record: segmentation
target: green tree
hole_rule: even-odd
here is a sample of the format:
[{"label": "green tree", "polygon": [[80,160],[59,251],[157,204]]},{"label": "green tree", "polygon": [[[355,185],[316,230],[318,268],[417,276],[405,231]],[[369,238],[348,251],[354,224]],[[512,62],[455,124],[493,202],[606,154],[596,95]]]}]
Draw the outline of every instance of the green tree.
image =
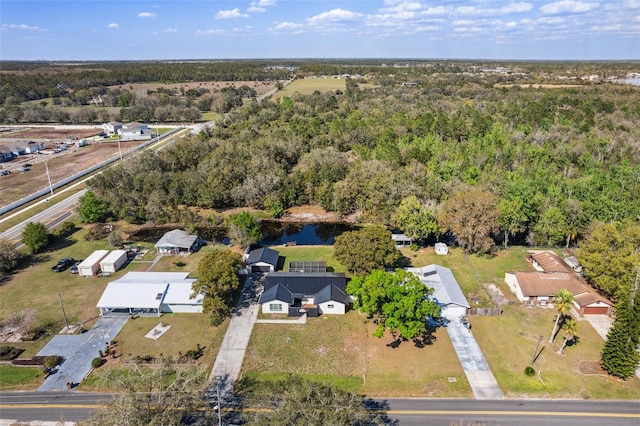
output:
[{"label": "green tree", "polygon": [[528,220],[524,207],[524,204],[520,196],[515,196],[514,198],[508,199],[502,199],[498,205],[499,215],[498,221],[500,229],[503,231],[504,239],[504,247],[508,249],[509,236],[525,230]]},{"label": "green tree", "polygon": [[616,318],[611,329],[609,331],[601,356],[601,366],[610,374],[625,379],[633,375],[638,367],[640,360],[640,354],[637,347],[640,343],[640,304],[638,300],[638,274],[640,274],[640,266],[636,271],[636,277],[633,289],[628,293],[622,294],[616,308]]},{"label": "green tree", "polygon": [[233,243],[237,244],[243,247],[246,247],[252,244],[258,243],[262,239],[262,234],[258,223],[255,217],[250,213],[245,211],[236,215],[230,216],[228,223],[228,229],[229,237]]},{"label": "green tree", "polygon": [[554,206],[543,211],[533,228],[536,237],[535,242],[545,244],[548,246],[556,245],[562,241],[565,235],[566,224],[567,220],[560,208]]},{"label": "green tree", "polygon": [[37,222],[28,222],[25,227],[22,234],[22,243],[24,243],[32,253],[38,253],[42,248],[46,247],[49,241],[49,235],[46,228],[44,224]]},{"label": "green tree", "polygon": [[566,289],[562,289],[553,297],[552,301],[554,306],[557,310],[557,315],[555,320],[553,329],[548,342],[552,343],[557,331],[559,322],[561,318],[568,314],[571,310],[574,298],[572,293]]},{"label": "green tree", "polygon": [[333,384],[315,382],[291,375],[282,380],[270,381],[257,381],[245,378],[237,387],[244,398],[244,406],[248,408],[258,407],[269,409],[243,410],[243,419],[247,424],[258,425],[296,425],[317,426],[326,425],[347,426],[382,425],[383,412],[368,409],[365,398],[337,388]]},{"label": "green tree", "polygon": [[94,223],[102,221],[105,219],[107,212],[105,201],[96,197],[92,191],[87,191],[80,199],[80,206],[79,211],[83,222],[88,223]]},{"label": "green tree", "polygon": [[414,275],[398,268],[394,274],[380,270],[374,270],[368,275],[355,277],[347,284],[347,292],[355,298],[354,307],[372,317],[378,325],[373,335],[379,338],[384,335],[385,330],[389,330],[394,338],[410,339],[424,335],[426,331],[426,317],[438,317],[441,309],[435,302],[427,297],[433,292]]},{"label": "green tree", "polygon": [[395,267],[402,257],[402,255],[395,245],[391,237],[391,232],[382,227],[376,226],[369,226],[358,230],[346,232],[336,237],[334,245],[334,256],[346,269],[360,275],[370,272],[375,269]]},{"label": "green tree", "polygon": [[490,192],[480,189],[469,189],[471,190],[460,191],[443,203],[438,219],[442,230],[452,232],[467,252],[488,252],[494,244],[491,235],[498,227],[498,204],[497,197]]},{"label": "green tree", "polygon": [[208,253],[198,262],[197,270],[198,278],[193,284],[192,287],[194,294],[200,294],[204,296],[203,307],[203,311],[211,316],[211,321],[213,325],[219,325],[225,318],[229,316],[233,308],[233,296],[240,286],[240,282],[237,274],[242,262],[242,258],[239,254],[227,249],[218,248]]},{"label": "green tree", "polygon": [[412,195],[403,199],[392,217],[393,223],[409,237],[414,240],[421,239],[425,239],[432,235],[438,236],[440,232],[436,216],[435,209],[431,208],[427,205],[419,201],[417,197]]},{"label": "green tree", "polygon": [[12,271],[17,265],[20,258],[20,252],[17,250],[12,242],[5,239],[0,240],[0,278],[4,277],[7,273]]},{"label": "green tree", "polygon": [[623,222],[595,223],[586,237],[580,244],[580,248],[576,252],[582,266],[590,282],[607,295],[615,299],[622,293],[629,292],[634,283],[636,269],[640,264],[640,224],[633,221],[628,220]]},{"label": "green tree", "polygon": [[564,336],[563,344],[562,345],[557,352],[559,354],[563,353],[565,348],[569,341],[573,341],[577,335],[578,325],[577,321],[572,318],[568,318],[563,324]]}]

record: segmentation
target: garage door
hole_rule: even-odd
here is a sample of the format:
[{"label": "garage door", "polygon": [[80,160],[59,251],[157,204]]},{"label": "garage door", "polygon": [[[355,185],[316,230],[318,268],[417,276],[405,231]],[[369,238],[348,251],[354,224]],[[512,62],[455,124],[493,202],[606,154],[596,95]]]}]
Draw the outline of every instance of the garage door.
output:
[{"label": "garage door", "polygon": [[252,273],[266,273],[270,272],[270,267],[268,266],[252,266],[251,269]]},{"label": "garage door", "polygon": [[584,310],[583,314],[589,314],[593,315],[594,314],[598,314],[607,315],[608,308],[607,306],[603,306],[601,307],[585,307]]}]

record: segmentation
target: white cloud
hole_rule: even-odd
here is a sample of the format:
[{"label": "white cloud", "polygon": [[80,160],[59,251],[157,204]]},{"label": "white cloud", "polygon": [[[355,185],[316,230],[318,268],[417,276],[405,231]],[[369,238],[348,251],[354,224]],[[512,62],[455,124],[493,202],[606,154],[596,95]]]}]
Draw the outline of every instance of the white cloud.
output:
[{"label": "white cloud", "polygon": [[500,12],[503,14],[522,13],[531,11],[533,8],[533,4],[524,2],[520,2],[518,3],[514,3],[500,8]]},{"label": "white cloud", "polygon": [[260,7],[256,6],[250,6],[247,8],[247,12],[252,13],[263,13],[268,9]]},{"label": "white cloud", "polygon": [[421,14],[430,16],[433,15],[444,15],[448,13],[449,13],[449,9],[447,7],[441,6],[438,6],[434,7],[430,7],[422,11]]},{"label": "white cloud", "polygon": [[267,11],[267,7],[271,7],[276,6],[277,2],[276,0],[256,0],[251,2],[249,7],[247,8],[247,12],[254,13],[263,13]]},{"label": "white cloud", "polygon": [[393,3],[385,1],[385,4],[389,4],[391,7],[381,8],[379,12],[386,13],[395,13],[411,11],[415,11],[421,9],[422,7],[420,3],[411,1],[402,1]]},{"label": "white cloud", "polygon": [[585,13],[597,8],[600,5],[597,3],[589,3],[580,1],[570,0],[563,0],[561,1],[547,4],[541,7],[540,10],[543,14],[553,15],[551,14],[576,13]]},{"label": "white cloud", "polygon": [[119,24],[117,23],[111,23],[106,27],[114,29],[116,28],[119,28]]},{"label": "white cloud", "polygon": [[353,12],[347,10],[341,9],[333,9],[333,10],[326,12],[320,14],[307,19],[307,21],[311,23],[340,22],[353,21],[358,19],[362,17],[362,14]]},{"label": "white cloud", "polygon": [[198,36],[215,35],[220,35],[225,33],[225,31],[221,29],[210,29],[208,30],[197,30],[195,34]]},{"label": "white cloud", "polygon": [[157,17],[159,16],[155,13],[151,12],[140,12],[137,16],[141,18],[150,18],[152,19]]},{"label": "white cloud", "polygon": [[303,24],[294,23],[290,22],[281,22],[283,23],[279,23],[273,27],[273,30],[280,31],[296,31],[300,30],[304,28]]},{"label": "white cloud", "polygon": [[437,26],[419,26],[415,28],[416,31],[421,32],[432,32],[437,31],[441,28]]},{"label": "white cloud", "polygon": [[167,28],[163,30],[162,31],[162,32],[167,33],[176,33],[179,31],[175,28]]},{"label": "white cloud", "polygon": [[3,31],[12,30],[16,30],[35,31],[45,31],[44,29],[37,26],[32,26],[25,24],[2,24],[2,29]]},{"label": "white cloud", "polygon": [[455,8],[455,12],[462,15],[488,16],[503,15],[518,13],[523,13],[531,11],[533,8],[533,4],[526,2],[518,2],[503,6],[499,8],[486,8],[471,6],[460,6]]},{"label": "white cloud", "polygon": [[453,25],[460,26],[466,26],[470,25],[474,23],[474,21],[470,20],[456,20],[452,22]]},{"label": "white cloud", "polygon": [[221,10],[216,13],[215,18],[216,19],[229,19],[242,18],[246,18],[249,16],[240,12],[239,8],[233,8],[235,9],[227,10]]},{"label": "white cloud", "polygon": [[518,25],[517,22],[513,21],[511,21],[506,23],[503,25],[507,28],[513,28],[517,26]]}]

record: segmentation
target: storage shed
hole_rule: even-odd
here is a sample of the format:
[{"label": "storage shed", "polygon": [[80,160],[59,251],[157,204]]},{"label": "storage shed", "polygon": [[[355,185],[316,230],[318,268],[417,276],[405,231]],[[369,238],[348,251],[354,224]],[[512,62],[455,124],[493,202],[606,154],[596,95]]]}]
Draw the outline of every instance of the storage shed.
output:
[{"label": "storage shed", "polygon": [[118,270],[123,266],[127,259],[127,252],[124,250],[114,250],[101,261],[100,262],[100,268],[103,273],[114,273]]},{"label": "storage shed", "polygon": [[97,250],[91,254],[91,255],[78,265],[78,274],[81,276],[93,276],[97,274],[100,270],[100,262],[108,255],[109,251],[107,250]]},{"label": "storage shed", "polygon": [[445,243],[438,242],[440,243],[436,243],[434,247],[435,249],[436,254],[441,255],[448,255],[449,252],[448,247]]}]

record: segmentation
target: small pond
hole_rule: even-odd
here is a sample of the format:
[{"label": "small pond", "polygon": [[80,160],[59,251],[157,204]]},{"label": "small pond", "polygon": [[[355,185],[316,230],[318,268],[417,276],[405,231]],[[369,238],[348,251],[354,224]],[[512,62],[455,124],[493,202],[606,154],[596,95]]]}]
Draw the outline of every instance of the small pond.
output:
[{"label": "small pond", "polygon": [[304,223],[269,221],[265,220],[261,222],[261,228],[263,237],[260,243],[262,246],[283,245],[287,244],[296,245],[332,245],[336,237],[344,232],[356,230],[358,227],[351,224],[338,222]]}]

